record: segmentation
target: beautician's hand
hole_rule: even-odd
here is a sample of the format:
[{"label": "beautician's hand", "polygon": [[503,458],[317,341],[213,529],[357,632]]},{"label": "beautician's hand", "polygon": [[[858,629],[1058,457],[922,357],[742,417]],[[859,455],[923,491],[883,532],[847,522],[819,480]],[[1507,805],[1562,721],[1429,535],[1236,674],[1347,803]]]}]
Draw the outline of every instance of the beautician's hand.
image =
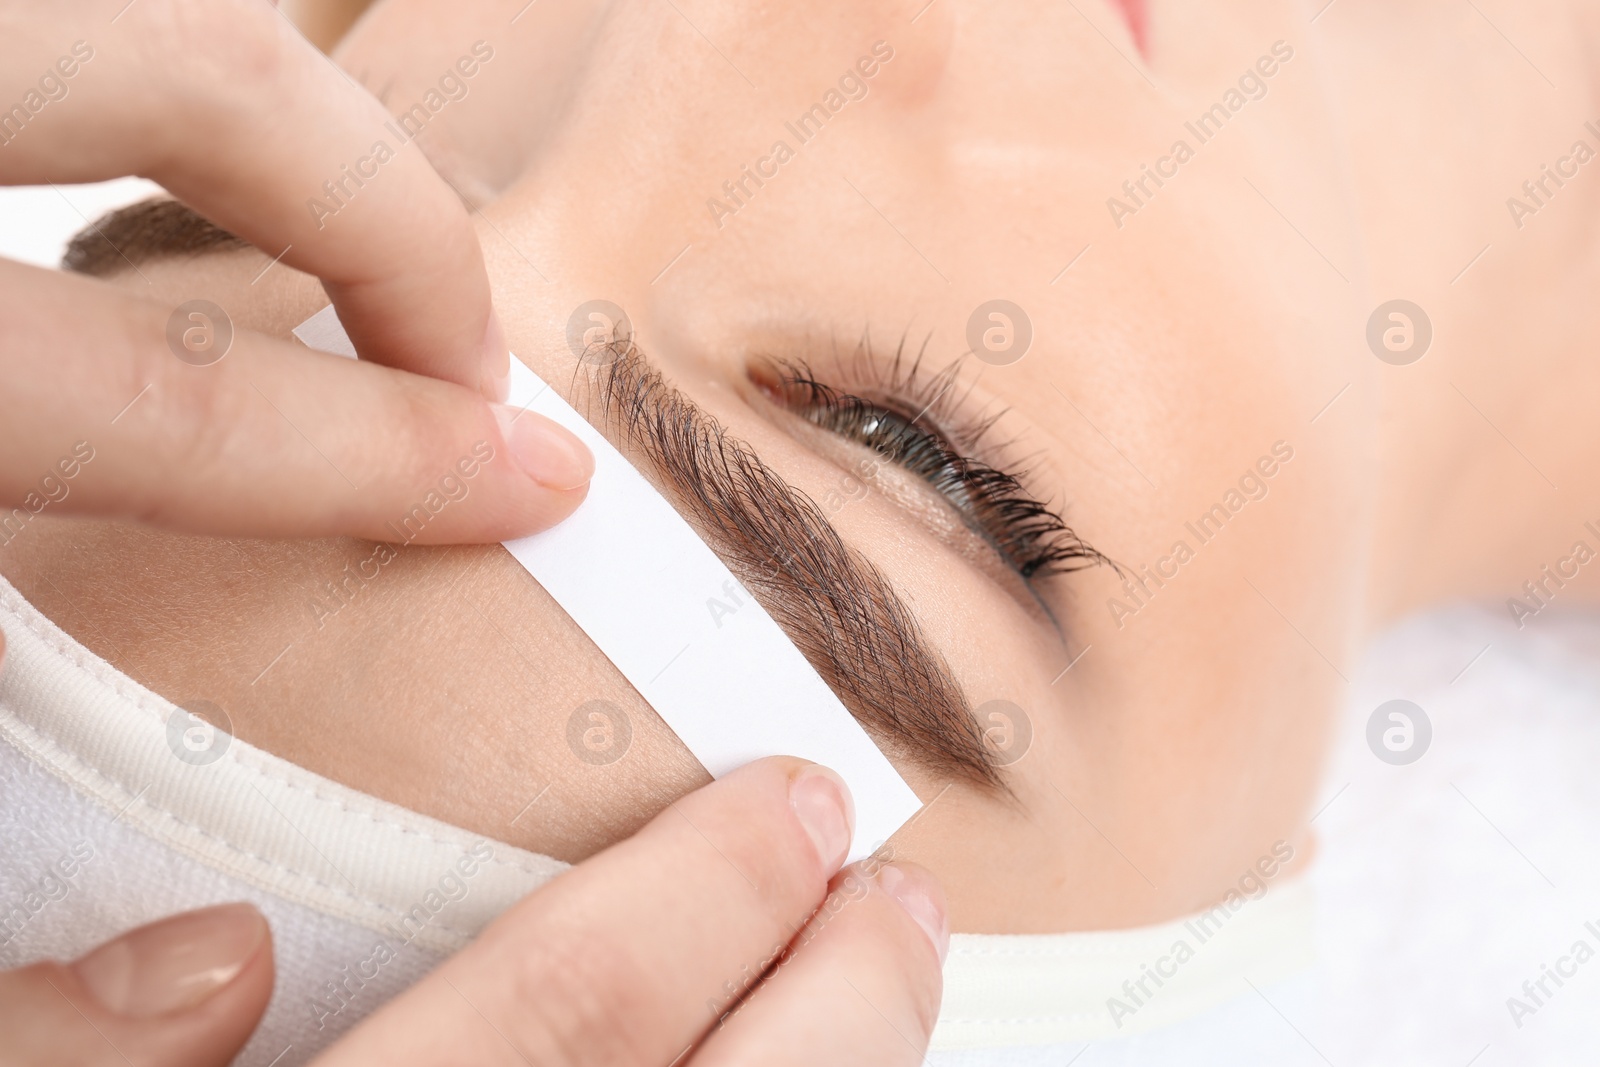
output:
[{"label": "beautician's hand", "polygon": [[[240,332],[221,362],[199,367],[176,356],[167,332],[175,309],[84,279],[0,260],[0,515],[16,507],[131,517],[201,532],[266,536],[344,534],[395,540],[394,523],[463,464],[474,469],[468,493],[425,524],[419,541],[496,540],[550,526],[580,504],[593,464],[587,449],[568,432],[531,412],[503,426],[483,398],[502,396],[510,357],[494,315],[482,253],[463,203],[414,145],[399,146],[380,102],[300,37],[267,0],[88,0],[70,4],[5,3],[0,15],[0,184],[85,182],[139,173],[275,258],[321,278],[364,362],[336,360],[289,343]],[[56,500],[78,441],[94,461]],[[480,474],[473,459],[478,442],[488,442],[495,456]],[[313,198],[342,205],[332,215],[309,210]],[[210,326],[179,315],[177,333]],[[337,202],[324,189],[330,180],[346,191]],[[393,157],[374,160],[381,139]]]},{"label": "beautician's hand", "polygon": [[[940,962],[948,940],[941,892],[926,871],[904,863],[837,870],[850,838],[846,796],[835,778],[800,760],[776,758],[757,762],[676,802],[636,835],[562,875],[496,920],[474,943],[370,1017],[315,1061],[316,1067],[498,1067],[610,1065],[892,1065],[921,1063],[941,995]],[[193,1067],[227,1064],[271,995],[272,969],[265,924],[252,909],[237,905],[190,914],[133,932],[71,964],[42,964],[0,975],[0,1062]],[[782,945],[793,951],[764,983],[754,983]]]}]

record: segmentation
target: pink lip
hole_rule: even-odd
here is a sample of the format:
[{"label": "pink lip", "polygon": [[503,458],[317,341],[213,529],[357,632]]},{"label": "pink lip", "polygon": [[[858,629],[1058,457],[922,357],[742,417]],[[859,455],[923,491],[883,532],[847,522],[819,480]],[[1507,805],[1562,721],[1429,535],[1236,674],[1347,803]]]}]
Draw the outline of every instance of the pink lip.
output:
[{"label": "pink lip", "polygon": [[1112,4],[1124,17],[1136,45],[1142,55],[1146,55],[1146,9],[1145,0],[1111,0]]}]

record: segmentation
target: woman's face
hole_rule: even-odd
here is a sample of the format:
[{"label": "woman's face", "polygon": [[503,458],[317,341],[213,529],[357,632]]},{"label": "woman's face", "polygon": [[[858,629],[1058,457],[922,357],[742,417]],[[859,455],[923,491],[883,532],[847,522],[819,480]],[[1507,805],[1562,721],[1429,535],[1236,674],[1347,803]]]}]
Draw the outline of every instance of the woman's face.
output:
[{"label": "woman's face", "polygon": [[[930,808],[896,840],[896,851],[933,867],[948,887],[956,930],[1014,931],[1131,924],[1169,917],[1216,898],[1281,839],[1299,846],[1327,727],[1358,632],[1358,568],[1371,489],[1363,441],[1373,404],[1358,262],[1314,48],[1294,4],[1148,5],[1142,29],[1160,65],[1146,63],[1123,9],[1101,0],[1052,5],[871,0],[781,7],[694,2],[613,4],[391,0],[370,12],[336,54],[402,121],[479,214],[499,311],[516,354],[557,387],[587,390],[567,336],[575,311],[598,299],[624,308],[641,355],[676,388],[820,507],[847,546],[881,571],[992,743],[1005,790],[973,784],[936,751],[891,735],[884,743]],[[354,785],[528,847],[576,858],[627,830],[701,772],[549,598],[500,550],[406,550],[381,589],[307,628],[306,590],[364,552],[335,546],[249,548],[293,580],[232,580],[230,619],[254,598],[249,631],[217,639],[218,609],[173,611],[178,646],[216,645],[202,665],[141,662],[145,677],[175,700],[202,693],[229,711],[239,735]],[[566,740],[575,707],[607,699],[633,724],[629,754],[605,766],[576,759]],[[1111,565],[1053,574],[1073,545],[1033,504],[1044,504]],[[294,298],[252,314],[280,329],[317,305],[301,279]],[[828,404],[785,379],[787,365],[868,406]],[[946,447],[1019,483],[954,479]],[[884,440],[906,448],[908,463],[863,463]],[[266,676],[246,684],[287,635],[302,634]],[[194,264],[169,268],[193,296]]]}]

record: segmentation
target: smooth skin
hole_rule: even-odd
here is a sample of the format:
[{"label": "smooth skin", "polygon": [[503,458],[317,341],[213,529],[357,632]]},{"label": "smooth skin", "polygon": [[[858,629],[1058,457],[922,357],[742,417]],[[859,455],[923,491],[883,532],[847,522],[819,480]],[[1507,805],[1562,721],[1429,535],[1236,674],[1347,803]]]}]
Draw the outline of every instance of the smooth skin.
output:
[{"label": "smooth skin", "polygon": [[0,366],[7,411],[0,437],[0,507],[37,506],[35,490],[71,445],[61,427],[98,427],[89,444],[113,472],[60,502],[59,513],[130,518],[194,532],[278,536],[348,533],[376,537],[480,440],[496,450],[481,491],[425,532],[426,542],[492,541],[549,527],[575,510],[585,494],[593,460],[578,439],[547,419],[490,405],[504,395],[510,353],[493,311],[482,251],[463,201],[418,151],[400,151],[332,217],[318,217],[303,205],[369,151],[388,116],[379,102],[302,38],[271,5],[254,1],[112,0],[74,5],[11,5],[0,13],[0,68],[8,71],[4,106],[27,118],[0,149],[0,183],[84,183],[133,174],[148,177],[282,264],[316,275],[335,304],[364,362],[337,361],[290,343],[240,332],[221,362],[203,368],[177,358],[167,339],[175,304],[117,294],[97,283],[0,261],[0,303],[10,355]]}]

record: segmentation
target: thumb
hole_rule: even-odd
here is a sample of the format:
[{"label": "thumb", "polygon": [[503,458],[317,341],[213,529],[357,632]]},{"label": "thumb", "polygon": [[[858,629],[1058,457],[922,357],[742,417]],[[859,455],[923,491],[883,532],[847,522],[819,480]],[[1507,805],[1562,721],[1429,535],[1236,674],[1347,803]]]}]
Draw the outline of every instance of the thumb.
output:
[{"label": "thumb", "polygon": [[121,1067],[221,1067],[231,1062],[255,1028],[270,999],[274,975],[270,932],[263,916],[250,904],[236,903],[187,912],[129,931],[70,963],[46,961],[0,974],[0,1066],[49,1063],[88,1067],[117,1064]]}]

